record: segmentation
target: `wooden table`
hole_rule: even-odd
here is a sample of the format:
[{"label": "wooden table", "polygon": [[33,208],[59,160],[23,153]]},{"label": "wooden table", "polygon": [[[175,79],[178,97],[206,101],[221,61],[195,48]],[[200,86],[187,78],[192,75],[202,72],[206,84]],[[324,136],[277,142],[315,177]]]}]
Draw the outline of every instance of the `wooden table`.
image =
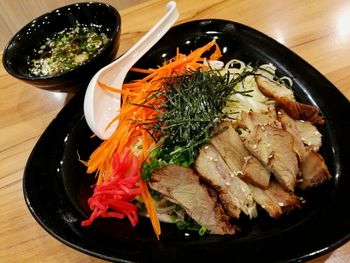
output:
[{"label": "wooden table", "polygon": [[[0,211],[0,262],[103,262],[99,260],[83,254],[64,245],[52,237],[37,224],[27,209],[22,194],[22,174],[27,159],[34,145],[44,130],[60,110],[71,97],[70,95],[45,91],[33,88],[9,76],[1,66],[0,71]],[[315,67],[323,74],[344,94],[350,99],[350,2],[345,0],[313,1],[279,1],[267,0],[261,1],[185,0],[177,0],[178,6],[181,16],[178,23],[181,23],[196,19],[211,18],[217,18],[237,21],[257,29],[276,39],[294,51]],[[143,35],[163,14],[166,0],[155,0],[121,11],[123,24],[120,50],[119,54],[123,53]],[[350,241],[336,250],[314,260],[311,262],[350,262]]]}]

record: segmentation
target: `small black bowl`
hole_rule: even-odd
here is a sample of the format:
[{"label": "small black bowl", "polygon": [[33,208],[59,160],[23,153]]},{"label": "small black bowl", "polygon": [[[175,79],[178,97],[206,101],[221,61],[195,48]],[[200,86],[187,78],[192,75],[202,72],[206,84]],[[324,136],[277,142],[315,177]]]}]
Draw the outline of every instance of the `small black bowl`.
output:
[{"label": "small black bowl", "polygon": [[[107,4],[90,2],[88,3],[79,3],[65,6],[43,15],[32,21],[21,29],[9,42],[4,50],[2,62],[8,73],[15,77],[39,88],[54,91],[67,92],[71,93],[87,87],[90,80],[98,70],[113,60],[119,47],[121,27],[121,20],[120,15],[115,8]],[[90,26],[97,25],[100,31],[106,34],[108,41],[98,53],[82,64],[62,73],[50,76],[31,76],[29,72],[29,62],[35,48],[45,41],[46,38],[51,37],[57,32],[77,26],[78,24]]]}]

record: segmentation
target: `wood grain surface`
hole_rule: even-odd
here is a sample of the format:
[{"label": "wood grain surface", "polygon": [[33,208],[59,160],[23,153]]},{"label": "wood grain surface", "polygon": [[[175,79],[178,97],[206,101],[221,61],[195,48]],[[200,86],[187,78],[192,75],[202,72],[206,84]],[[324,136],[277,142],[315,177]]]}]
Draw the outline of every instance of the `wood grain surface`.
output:
[{"label": "wood grain surface", "polygon": [[[65,5],[81,2],[89,2],[85,0],[0,0],[0,10],[2,10],[0,13],[0,49],[3,49],[12,36],[21,28],[26,24],[37,17],[47,12]],[[139,4],[147,0],[94,0],[94,2],[102,2],[107,3],[113,5],[116,9],[121,10],[134,5]]]},{"label": "wood grain surface", "polygon": [[[81,253],[64,245],[52,237],[36,223],[26,207],[22,192],[22,178],[24,166],[31,151],[43,131],[72,96],[67,94],[44,91],[32,87],[9,76],[1,66],[0,71],[0,211],[0,262],[103,262],[103,261]],[[350,2],[345,0],[301,1],[280,1],[268,0],[262,1],[196,0],[178,0],[177,3],[181,16],[178,23],[207,18],[218,18],[236,21],[254,28],[274,38],[292,50],[306,60],[323,74],[349,99],[350,91]],[[154,0],[143,3],[121,11],[122,21],[122,33],[119,54],[123,53],[135,43],[162,15],[165,11],[166,0]],[[327,262],[331,263],[350,262],[350,241],[336,250],[311,261],[315,263]],[[31,1],[22,1],[27,4]]]}]

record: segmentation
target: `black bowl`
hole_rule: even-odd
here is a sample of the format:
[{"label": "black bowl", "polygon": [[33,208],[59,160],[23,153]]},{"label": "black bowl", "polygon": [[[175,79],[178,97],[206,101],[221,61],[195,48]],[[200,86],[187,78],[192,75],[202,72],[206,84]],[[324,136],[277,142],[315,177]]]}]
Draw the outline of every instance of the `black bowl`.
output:
[{"label": "black bowl", "polygon": [[[5,49],[3,55],[3,64],[8,73],[15,77],[35,86],[39,88],[53,91],[70,92],[75,92],[82,88],[86,88],[90,80],[98,70],[113,60],[118,50],[121,30],[121,20],[120,15],[115,8],[107,4],[90,2],[68,5],[54,10],[41,16],[27,24],[10,40]],[[78,25],[97,25],[100,31],[106,34],[108,41],[98,53],[84,63],[68,71],[51,76],[31,76],[29,73],[29,61],[34,49],[44,42],[47,37],[51,37],[56,33],[68,28],[72,28]]]}]

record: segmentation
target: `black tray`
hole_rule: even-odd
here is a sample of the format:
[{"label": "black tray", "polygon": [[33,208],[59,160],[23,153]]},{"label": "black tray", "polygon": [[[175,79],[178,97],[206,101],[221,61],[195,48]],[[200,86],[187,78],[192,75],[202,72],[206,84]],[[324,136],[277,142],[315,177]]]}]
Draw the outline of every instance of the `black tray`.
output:
[{"label": "black tray", "polygon": [[[350,237],[350,217],[348,207],[350,203],[350,163],[348,159],[350,155],[350,103],[331,83],[311,66],[292,52],[271,38],[249,27],[233,22],[221,20],[201,20],[182,24],[170,30],[155,47],[138,62],[139,67],[154,67],[175,55],[176,47],[180,47],[181,53],[187,53],[215,38],[223,51],[223,62],[235,57],[248,62],[272,62],[280,73],[291,77],[294,82],[293,89],[298,100],[318,106],[327,123],[320,128],[323,138],[322,153],[333,177],[332,181],[318,188],[303,194],[307,201],[302,209],[278,220],[270,219],[263,211],[257,219],[250,221],[243,218],[240,223],[242,231],[234,236],[209,236],[199,237],[196,232],[186,236],[173,225],[163,224],[161,240],[157,242],[148,219],[141,218],[139,224],[133,229],[127,220],[99,219],[90,227],[81,227],[80,222],[88,217],[90,212],[86,202],[92,191],[91,185],[95,182],[94,175],[85,174],[85,168],[78,160],[77,151],[85,161],[101,141],[89,138],[92,134],[85,121],[83,111],[83,93],[77,94],[64,108],[52,122],[41,137],[30,156],[25,169],[23,184],[24,196],[29,209],[39,224],[53,236],[69,246],[91,255],[112,261],[133,262],[189,262],[282,262],[306,260],[320,255],[345,243]],[[129,74],[129,79],[136,76]]]}]

